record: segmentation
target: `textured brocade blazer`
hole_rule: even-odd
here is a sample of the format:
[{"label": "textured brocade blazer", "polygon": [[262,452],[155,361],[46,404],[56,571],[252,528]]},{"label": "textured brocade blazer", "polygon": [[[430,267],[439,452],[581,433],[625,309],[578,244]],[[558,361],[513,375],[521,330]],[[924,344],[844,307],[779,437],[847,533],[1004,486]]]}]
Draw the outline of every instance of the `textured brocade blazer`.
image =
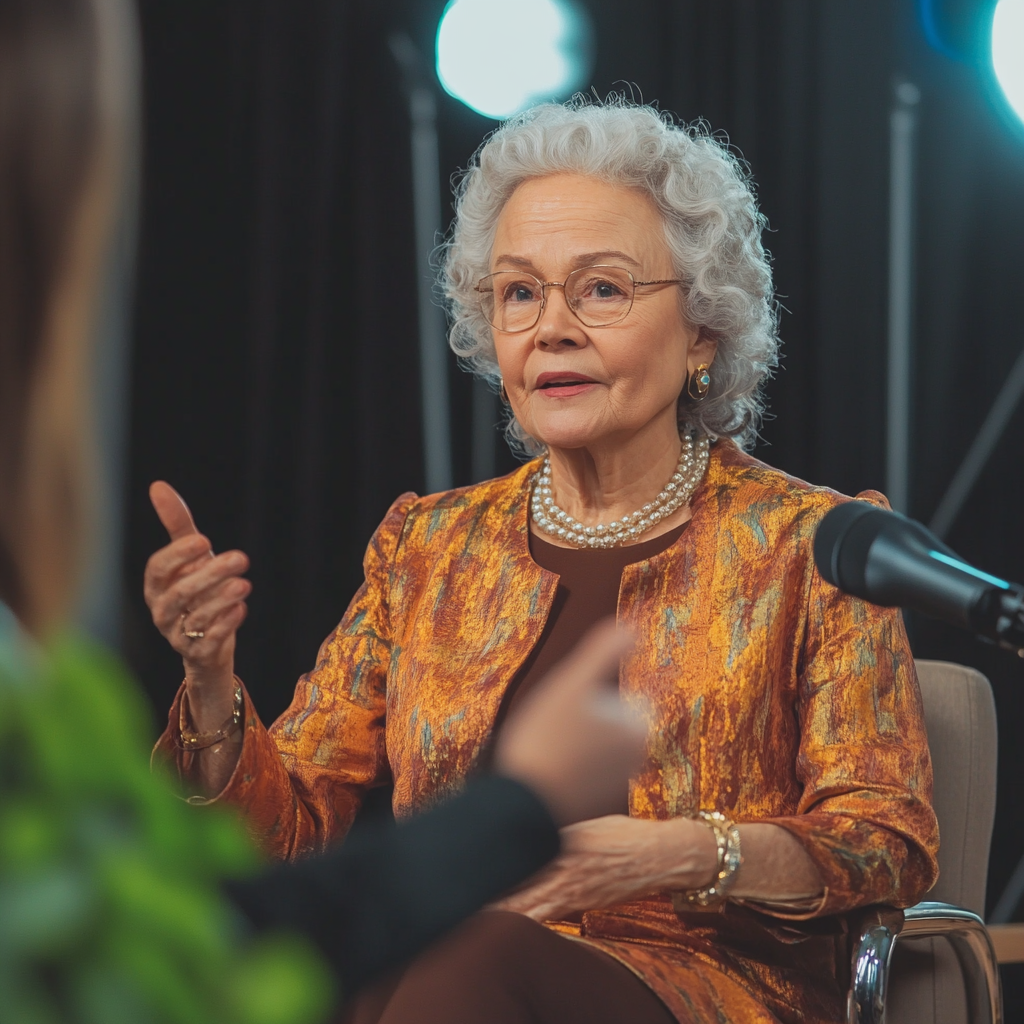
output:
[{"label": "textured brocade blazer", "polygon": [[[900,614],[845,596],[818,576],[811,545],[817,523],[843,496],[783,475],[721,439],[713,445],[707,475],[692,499],[693,521],[673,546],[623,571],[617,615],[639,638],[620,670],[620,690],[653,709],[645,764],[629,784],[629,814],[655,820],[715,809],[739,821],[771,821],[797,836],[819,869],[826,891],[814,907],[738,907],[716,914],[675,913],[670,894],[660,893],[556,927],[599,945],[641,975],[681,1019],[827,1020],[842,1012],[842,953],[833,937],[842,930],[817,920],[877,901],[906,906],[920,899],[937,877],[938,826],[930,804],[932,779],[918,685]],[[366,549],[364,583],[320,651],[315,669],[299,680],[291,707],[267,731],[246,698],[244,743],[239,765],[219,799],[240,805],[259,841],[276,857],[294,859],[344,836],[367,789],[393,781],[395,815],[410,815],[456,790],[480,762],[507,689],[542,634],[559,579],[533,562],[527,540],[530,463],[505,478],[425,498],[405,493],[392,506]],[[176,749],[177,700],[157,749],[187,775],[189,756]],[[860,498],[884,504],[880,495],[866,491]]]}]

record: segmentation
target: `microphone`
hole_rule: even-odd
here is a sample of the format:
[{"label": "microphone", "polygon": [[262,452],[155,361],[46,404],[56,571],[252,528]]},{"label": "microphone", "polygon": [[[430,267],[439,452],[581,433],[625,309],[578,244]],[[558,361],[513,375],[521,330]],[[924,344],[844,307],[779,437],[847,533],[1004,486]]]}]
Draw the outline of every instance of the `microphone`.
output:
[{"label": "microphone", "polygon": [[838,505],[824,516],[814,538],[814,561],[823,578],[844,592],[879,605],[913,608],[958,627],[968,629],[1024,656],[1024,588],[984,572],[965,562],[921,524],[900,514],[857,500]]}]

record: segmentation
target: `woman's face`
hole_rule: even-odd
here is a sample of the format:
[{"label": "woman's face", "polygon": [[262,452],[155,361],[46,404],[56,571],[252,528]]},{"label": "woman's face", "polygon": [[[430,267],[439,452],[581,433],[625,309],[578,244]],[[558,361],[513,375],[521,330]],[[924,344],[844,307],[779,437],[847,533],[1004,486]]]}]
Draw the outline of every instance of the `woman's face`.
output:
[{"label": "woman's face", "polygon": [[[572,449],[629,438],[655,423],[675,431],[677,400],[691,372],[702,362],[711,364],[716,346],[683,321],[678,285],[637,287],[632,308],[624,320],[606,327],[586,327],[568,307],[562,288],[546,288],[547,303],[536,326],[516,334],[492,330],[503,381],[516,418],[528,433],[550,447]],[[573,270],[597,264],[612,265],[629,270],[637,282],[676,278],[659,214],[650,199],[639,191],[581,175],[559,174],[526,181],[514,192],[500,215],[492,251],[491,272],[524,270],[543,282],[563,282]]]}]

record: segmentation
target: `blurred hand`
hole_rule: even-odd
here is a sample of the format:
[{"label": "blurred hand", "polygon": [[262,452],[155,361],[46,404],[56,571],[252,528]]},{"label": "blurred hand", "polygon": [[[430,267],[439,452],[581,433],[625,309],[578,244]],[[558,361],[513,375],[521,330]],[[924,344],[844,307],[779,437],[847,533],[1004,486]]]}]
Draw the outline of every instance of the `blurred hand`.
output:
[{"label": "blurred hand", "polygon": [[562,825],[604,814],[621,806],[630,775],[642,760],[647,730],[640,716],[621,701],[618,692],[619,660],[632,648],[632,639],[610,621],[593,628],[522,703],[501,729],[495,751],[495,770],[530,787],[547,805],[555,821]]},{"label": "blurred hand", "polygon": [[[144,578],[144,596],[156,626],[174,649],[182,656],[193,724],[198,731],[215,731],[231,713],[234,687],[233,675],[236,633],[247,614],[246,599],[251,591],[251,584],[240,576],[249,568],[249,560],[242,551],[230,551],[214,556],[210,541],[198,532],[184,499],[168,484],[159,480],[150,486],[150,499],[172,542],[149,557]],[[200,637],[186,635],[186,631],[204,634]]]},{"label": "blurred hand", "polygon": [[649,820],[612,815],[572,825],[561,830],[562,853],[523,887],[492,906],[497,909],[519,912],[538,921],[564,918],[575,912],[598,909],[667,889],[692,889],[711,883],[717,868],[717,846],[710,828],[692,819]]}]

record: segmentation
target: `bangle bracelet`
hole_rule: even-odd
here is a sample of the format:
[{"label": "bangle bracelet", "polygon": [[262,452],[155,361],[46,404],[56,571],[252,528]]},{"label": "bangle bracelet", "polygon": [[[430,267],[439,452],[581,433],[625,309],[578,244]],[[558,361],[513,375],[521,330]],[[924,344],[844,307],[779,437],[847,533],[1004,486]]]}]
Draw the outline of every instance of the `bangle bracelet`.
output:
[{"label": "bangle bracelet", "polygon": [[743,861],[740,846],[740,834],[736,824],[717,811],[711,812],[699,811],[699,820],[711,829],[715,837],[717,849],[717,872],[712,885],[684,892],[684,906],[705,908],[722,904],[728,897],[728,893],[735,882],[737,872]]},{"label": "bangle bracelet", "polygon": [[231,716],[215,731],[202,733],[193,731],[190,727],[187,703],[187,693],[183,695],[179,713],[179,744],[182,750],[194,751],[205,749],[229,737],[241,723],[243,704],[242,690],[240,685],[236,685],[233,697],[233,710]]}]

